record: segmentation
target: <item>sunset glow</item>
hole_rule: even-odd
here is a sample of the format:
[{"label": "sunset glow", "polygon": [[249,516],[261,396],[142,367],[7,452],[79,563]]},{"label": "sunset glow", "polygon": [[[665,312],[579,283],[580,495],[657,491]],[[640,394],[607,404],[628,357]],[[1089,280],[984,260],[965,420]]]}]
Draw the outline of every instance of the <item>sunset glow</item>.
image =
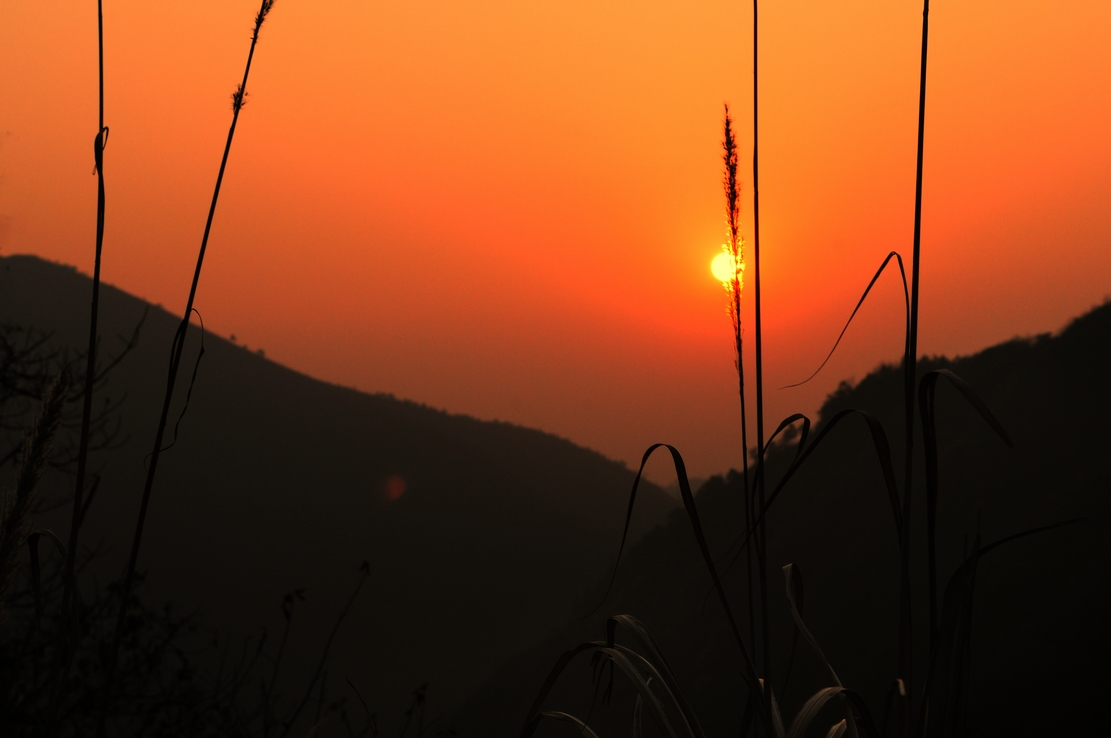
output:
[{"label": "sunset glow", "polygon": [[[445,2],[373,3],[279,3],[259,45],[196,301],[209,330],[238,339],[300,372],[365,391],[388,392],[451,411],[541,428],[635,465],[649,443],[665,440],[681,448],[695,477],[739,464],[733,358],[720,287],[706,278],[707,245],[722,240],[720,136],[723,101],[735,115],[742,203],[739,232],[752,234],[752,8],[739,3]],[[989,0],[932,9],[922,237],[922,353],[968,353],[1013,336],[1054,330],[1111,292],[1111,43],[1111,3],[1101,0],[1023,6]],[[913,218],[921,5],[849,0],[835,5],[772,3],[760,15],[760,169],[762,306],[768,386],[783,386],[817,367],[879,262],[894,248],[909,259]],[[205,0],[184,4],[118,0],[105,8],[106,215],[103,280],[174,311],[183,308],[258,0]],[[96,196],[91,144],[97,129],[96,3],[63,12],[53,3],[20,2],[0,7],[0,252],[33,253],[91,272]],[[903,317],[902,286],[884,276],[823,374],[802,388],[768,393],[769,424],[796,410],[812,414],[836,384],[900,357]]]}]

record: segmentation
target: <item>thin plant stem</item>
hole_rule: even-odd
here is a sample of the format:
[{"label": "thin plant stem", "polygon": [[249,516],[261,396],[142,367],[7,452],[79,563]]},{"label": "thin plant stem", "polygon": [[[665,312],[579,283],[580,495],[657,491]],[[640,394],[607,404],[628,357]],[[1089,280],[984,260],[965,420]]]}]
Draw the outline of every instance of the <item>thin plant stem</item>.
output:
[{"label": "thin plant stem", "polygon": [[[765,491],[764,474],[759,473],[764,461],[764,428],[762,340],[760,234],[759,183],[758,46],[758,0],[753,0],[753,187],[754,247],[753,251],[754,277],[755,375],[757,452],[757,473],[755,478],[757,503],[761,512],[765,505]],[[760,584],[761,618],[763,649],[764,681],[769,687],[765,689],[765,697],[770,715],[771,688],[771,666],[768,603],[766,528],[761,518],[758,540],[757,565]]]},{"label": "thin plant stem", "polygon": [[[916,173],[915,200],[909,329],[904,367],[905,433],[906,446],[901,545],[902,549],[899,676],[902,680],[907,700],[902,722],[905,735],[909,735],[911,710],[913,654],[910,579],[910,531],[913,473],[914,424],[918,326],[923,165],[927,70],[929,0],[924,0],[923,7]],[[931,624],[934,620],[935,594],[931,592]]]},{"label": "thin plant stem", "polygon": [[106,718],[125,625],[127,608],[134,582],[134,578],[144,525],[169,415],[173,394],[208,242],[223,179],[239,115],[245,102],[248,78],[260,30],[265,19],[274,4],[274,0],[262,0],[257,14],[242,82],[232,96],[233,117],[229,129],[208,214],[187,303],[171,349],[171,357],[164,400],[151,454],[142,498],[121,595],[115,632],[106,667],[105,682],[97,724],[96,735],[101,738],[106,735]]},{"label": "thin plant stem", "polygon": [[[62,603],[62,617],[68,621],[73,620],[70,604],[73,597],[74,575],[78,546],[79,532],[83,517],[84,501],[84,489],[86,481],[94,386],[96,381],[99,300],[106,203],[104,172],[104,150],[109,130],[105,125],[104,76],[103,1],[97,0],[98,34],[98,131],[94,141],[94,154],[95,170],[98,178],[97,213],[89,334],[76,476],[70,531],[68,541]],[[58,665],[54,669],[45,735],[49,737],[54,733],[62,683],[66,681],[73,645],[69,641],[75,625],[70,622],[62,630]]]}]

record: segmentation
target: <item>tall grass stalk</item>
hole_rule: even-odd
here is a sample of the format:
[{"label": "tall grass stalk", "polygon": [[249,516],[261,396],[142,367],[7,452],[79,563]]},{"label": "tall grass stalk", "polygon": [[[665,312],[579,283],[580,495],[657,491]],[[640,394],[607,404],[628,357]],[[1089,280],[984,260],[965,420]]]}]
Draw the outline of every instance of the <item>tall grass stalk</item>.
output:
[{"label": "tall grass stalk", "polygon": [[[761,473],[765,457],[762,346],[759,181],[759,131],[758,0],[753,0],[753,195],[754,241],[753,255],[754,273],[755,390],[756,400],[757,470],[755,480],[756,500],[760,510],[765,509],[765,475]],[[766,528],[761,518],[757,540],[757,564],[760,586],[761,620],[763,648],[763,675],[766,684],[771,684],[771,664],[768,601]],[[765,691],[769,707],[772,698],[770,688]]]},{"label": "tall grass stalk", "polygon": [[[68,620],[73,617],[70,606],[73,590],[79,534],[81,524],[91,428],[93,396],[96,374],[99,299],[106,202],[104,171],[104,152],[109,130],[105,125],[104,104],[104,71],[103,0],[97,0],[98,35],[98,131],[94,141],[94,159],[97,178],[97,215],[89,333],[76,475],[70,531],[68,540],[61,615]],[[52,687],[46,736],[52,735],[55,723],[61,686],[65,679],[72,650],[68,637],[75,629],[67,626],[62,632],[62,646],[59,654],[60,662],[55,671]]]},{"label": "tall grass stalk", "polygon": [[[906,697],[905,711],[902,720],[905,735],[909,735],[912,704],[912,682],[913,656],[911,596],[910,589],[910,546],[913,464],[919,295],[923,164],[928,45],[929,0],[924,0],[923,7],[916,170],[915,198],[909,327],[904,364],[905,438],[905,466],[901,546],[901,592],[899,677]],[[931,641],[936,617],[934,613],[936,594],[931,593]]]},{"label": "tall grass stalk", "polygon": [[[753,514],[751,491],[749,481],[747,421],[743,358],[743,336],[741,314],[741,297],[745,265],[742,239],[739,232],[739,186],[737,176],[738,159],[736,142],[729,107],[724,105],[723,158],[725,166],[724,188],[726,199],[726,219],[729,242],[723,247],[730,257],[731,277],[723,285],[729,297],[728,311],[732,322],[739,397],[742,452],[742,482],[745,531],[751,526]],[[750,547],[747,551],[747,573],[746,580],[748,592],[750,647],[755,648],[755,618],[753,598],[752,567],[752,552]]]},{"label": "tall grass stalk", "polygon": [[107,714],[120,647],[125,627],[127,608],[133,586],[144,525],[169,416],[172,399],[194,303],[215,211],[239,115],[246,100],[248,77],[261,28],[276,0],[262,0],[255,19],[251,41],[242,81],[232,95],[233,116],[229,129],[202,238],[189,295],[183,315],[172,345],[171,358],[163,404],[147,472],[146,480],[122,589],[115,633],[108,657],[104,687],[96,731],[98,738],[105,736]]}]

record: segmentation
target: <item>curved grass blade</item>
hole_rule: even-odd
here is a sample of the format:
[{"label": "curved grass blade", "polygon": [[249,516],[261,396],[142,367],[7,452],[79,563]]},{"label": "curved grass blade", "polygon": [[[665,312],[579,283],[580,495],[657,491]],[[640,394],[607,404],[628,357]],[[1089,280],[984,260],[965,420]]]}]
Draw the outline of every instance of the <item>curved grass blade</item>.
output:
[{"label": "curved grass blade", "polygon": [[633,616],[626,614],[621,614],[610,618],[606,625],[607,642],[610,647],[616,647],[616,626],[621,625],[635,635],[648,652],[650,658],[646,658],[653,666],[666,687],[673,696],[679,709],[697,738],[704,738],[704,733],[672,670],[663,653],[647,628]]},{"label": "curved grass blade", "polygon": [[645,466],[652,453],[661,448],[666,448],[671,455],[685,508],[698,544],[720,599],[730,627],[741,651],[745,668],[743,675],[752,690],[759,694],[758,677],[754,663],[749,654],[727,598],[701,526],[683,459],[678,450],[669,444],[657,443],[649,447],[646,451],[634,482],[617,560],[605,596],[608,596],[614,582],[622,553],[626,542],[637,490]]},{"label": "curved grass blade", "polygon": [[570,723],[575,726],[578,730],[579,735],[589,738],[598,738],[598,734],[583,721],[571,714],[559,711],[547,711],[536,717],[535,721],[537,728],[541,719],[546,718]]},{"label": "curved grass blade", "polygon": [[778,388],[781,389],[793,388],[805,384],[814,378],[830,360],[869,293],[893,258],[897,260],[904,292],[907,328],[909,334],[910,312],[910,299],[905,269],[900,255],[895,251],[891,251],[884,260],[863,293],[827,356],[813,373],[801,381]]},{"label": "curved grass blade", "polygon": [[759,525],[788,482],[827,436],[844,418],[854,414],[858,415],[865,420],[880,464],[899,539],[902,539],[902,516],[889,445],[881,423],[871,414],[861,410],[847,409],[838,413],[819,431],[810,445],[797,456],[769,497],[753,524],[741,539],[740,547],[730,566],[750,542]]},{"label": "curved grass blade", "polygon": [[[767,697],[767,704],[770,705],[774,735],[777,738],[786,738],[786,734],[780,710],[773,689],[769,688],[769,693]],[[761,679],[761,687],[767,686],[767,682]]]},{"label": "curved grass blade", "polygon": [[796,579],[799,585],[799,591],[801,591],[801,573],[793,563],[789,563],[783,567],[786,584],[786,592],[792,616],[798,630],[810,644],[831,675],[835,684],[839,687],[843,686],[841,681],[803,620],[799,609],[800,603],[796,593]]},{"label": "curved grass blade", "polygon": [[879,738],[879,733],[863,699],[854,691],[839,686],[823,688],[810,697],[797,714],[787,734],[787,738],[803,738],[821,711],[833,698],[840,697],[845,700],[851,717],[860,733],[866,738]]},{"label": "curved grass blade", "polygon": [[1022,531],[981,547],[978,538],[972,552],[952,575],[946,587],[938,633],[932,648],[930,669],[927,677],[921,718],[923,734],[929,738],[952,734],[952,730],[962,722],[964,710],[964,686],[967,679],[968,654],[971,634],[971,612],[976,573],[980,559],[997,548],[1022,538],[1077,523],[1080,519],[1072,519]]},{"label": "curved grass blade", "polygon": [[[763,459],[765,455],[777,436],[784,432],[788,427],[801,420],[803,424],[798,439],[796,448],[795,463],[800,459],[811,429],[811,421],[807,416],[801,413],[795,413],[784,419],[768,439],[758,458],[754,476],[757,481],[763,481],[764,469]],[[720,563],[732,554],[734,549],[743,540],[747,541],[747,538],[743,536],[734,541],[717,562]],[[739,556],[739,552],[727,565],[722,574],[727,574]],[[755,511],[751,511],[750,518],[755,518]],[[753,523],[750,528],[755,529],[757,523]]]},{"label": "curved grass blade", "polygon": [[847,727],[847,723],[846,719],[842,719],[839,723],[831,727],[827,733],[826,738],[842,738],[846,731]]},{"label": "curved grass blade", "polygon": [[937,573],[936,540],[936,515],[939,483],[935,397],[938,380],[944,378],[948,380],[1008,446],[1013,448],[1013,443],[1003,427],[985,403],[966,382],[950,370],[940,369],[925,373],[919,384],[919,401],[924,443],[927,507],[927,542],[929,603],[931,648],[938,632]]},{"label": "curved grass blade", "polygon": [[[616,645],[611,648],[626,657],[632,665],[642,667],[646,675],[642,675],[645,686],[650,688],[653,681],[663,682],[662,674],[656,666],[642,655],[625,646]],[[662,688],[666,704],[671,710],[682,715],[683,723],[690,738],[700,738],[700,733],[695,733],[695,727],[675,692],[664,681]],[[691,718],[694,712],[690,712]]]},{"label": "curved grass blade", "polygon": [[[535,731],[543,703],[565,669],[578,655],[589,652],[600,652],[610,659],[614,665],[622,671],[636,690],[644,699],[659,727],[671,738],[679,738],[672,721],[668,719],[665,709],[659,698],[648,684],[648,680],[640,671],[629,657],[631,653],[628,649],[608,647],[604,642],[587,642],[579,645],[565,652],[556,662],[545,681],[526,718],[521,734],[522,738],[527,738]],[[686,729],[682,731],[686,738],[693,738],[693,733],[684,720],[681,725]],[[640,656],[640,663],[651,665]]]}]

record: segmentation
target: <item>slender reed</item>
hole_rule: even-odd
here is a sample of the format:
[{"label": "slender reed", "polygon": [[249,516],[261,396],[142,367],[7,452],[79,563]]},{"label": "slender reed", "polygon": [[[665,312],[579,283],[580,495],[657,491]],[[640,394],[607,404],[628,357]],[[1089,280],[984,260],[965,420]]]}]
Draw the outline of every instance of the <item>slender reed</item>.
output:
[{"label": "slender reed", "polygon": [[[732,322],[739,396],[742,449],[743,500],[746,531],[751,526],[752,502],[749,481],[746,402],[744,380],[742,327],[740,302],[745,267],[743,241],[739,234],[739,187],[737,178],[738,154],[729,108],[726,103],[724,110],[723,158],[725,166],[724,188],[726,199],[726,218],[729,241],[723,248],[730,258],[731,270],[730,278],[722,284],[729,295],[728,311]],[[752,566],[752,549],[747,549],[747,575],[746,580],[748,591],[750,646],[755,649],[755,619],[753,599]]]},{"label": "slender reed", "polygon": [[[761,472],[765,456],[763,390],[760,238],[759,182],[759,163],[758,24],[758,0],[753,0],[753,194],[754,240],[753,256],[754,272],[755,387],[756,397],[757,469],[755,480],[757,504],[762,512],[765,507],[765,475]],[[761,518],[757,540],[757,563],[760,585],[761,615],[764,675],[765,683],[771,685],[771,667],[768,601],[766,528]],[[770,706],[771,692],[769,688],[765,693]]]},{"label": "slender reed", "polygon": [[[104,103],[104,70],[103,1],[97,0],[98,36],[98,131],[94,141],[95,172],[98,178],[97,215],[89,333],[87,352],[75,487],[70,531],[68,541],[62,603],[62,618],[73,619],[70,603],[74,595],[72,588],[75,583],[72,574],[75,570],[80,526],[83,518],[84,497],[92,416],[93,395],[96,378],[99,297],[106,202],[104,172],[104,150],[110,130],[105,126]],[[46,735],[53,735],[61,687],[66,677],[72,652],[69,636],[74,630],[71,622],[70,627],[63,628],[61,637],[60,662],[54,671]]]},{"label": "slender reed", "polygon": [[[913,655],[911,595],[910,590],[910,531],[913,473],[914,426],[919,300],[922,192],[927,69],[929,0],[924,0],[923,8],[916,171],[915,198],[909,327],[904,365],[905,437],[905,467],[901,546],[901,591],[899,676],[907,701],[902,721],[905,735],[910,731]],[[931,625],[935,617],[931,611]]]},{"label": "slender reed", "polygon": [[136,566],[144,525],[169,415],[173,394],[194,302],[223,178],[239,115],[246,100],[248,78],[260,30],[275,0],[262,0],[256,16],[247,60],[242,81],[232,95],[233,114],[206,222],[187,303],[171,349],[171,357],[164,400],[151,454],[142,498],[121,595],[115,633],[108,657],[104,689],[97,724],[96,735],[100,738],[105,736],[107,714],[119,652],[125,626],[127,607],[133,585]]}]

